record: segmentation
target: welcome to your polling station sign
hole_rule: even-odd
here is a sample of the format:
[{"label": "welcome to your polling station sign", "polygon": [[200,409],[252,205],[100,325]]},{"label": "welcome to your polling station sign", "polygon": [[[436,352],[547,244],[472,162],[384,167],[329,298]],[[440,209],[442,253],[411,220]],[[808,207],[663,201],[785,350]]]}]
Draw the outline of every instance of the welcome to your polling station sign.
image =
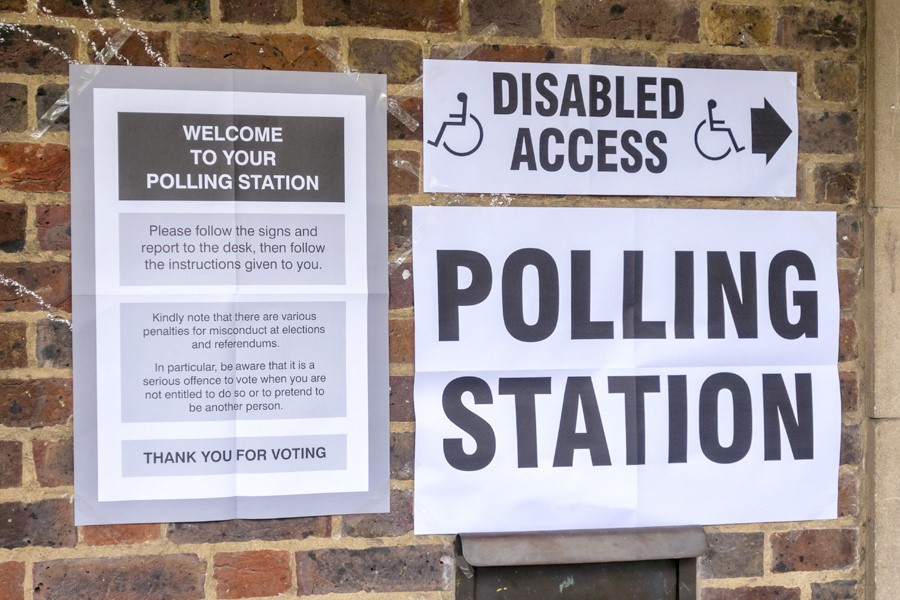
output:
[{"label": "welcome to your polling station sign", "polygon": [[841,416],[837,364],[839,309],[834,247],[835,214],[818,212],[599,209],[414,207],[416,380],[415,385],[416,435],[415,528],[420,534],[590,529],[823,519],[836,517]]},{"label": "welcome to your polling station sign", "polygon": [[212,70],[72,66],[72,131],[75,436],[75,511],[77,524],[282,517],[388,511],[387,318],[386,236],[385,80],[383,76]]},{"label": "welcome to your polling station sign", "polygon": [[561,194],[732,196],[795,196],[796,189],[797,132],[796,73],[577,65],[564,65],[426,60],[424,70],[424,189],[428,192]]}]

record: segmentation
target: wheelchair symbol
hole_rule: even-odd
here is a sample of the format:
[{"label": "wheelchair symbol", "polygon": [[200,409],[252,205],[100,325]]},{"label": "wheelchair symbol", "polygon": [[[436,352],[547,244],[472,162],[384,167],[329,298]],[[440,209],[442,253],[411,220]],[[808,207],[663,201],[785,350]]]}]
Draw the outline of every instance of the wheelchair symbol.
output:
[{"label": "wheelchair symbol", "polygon": [[[480,122],[474,115],[469,113],[467,107],[467,93],[460,92],[457,97],[461,105],[461,112],[456,114],[452,113],[448,115],[448,119],[443,122],[437,135],[433,140],[426,141],[428,144],[437,147],[443,139],[448,127],[458,128],[451,136],[452,147],[446,140],[442,145],[447,151],[456,156],[462,157],[470,155],[478,150],[483,140],[483,128]],[[470,122],[475,124],[475,130],[470,126]]]},{"label": "wheelchair symbol", "polygon": [[[708,118],[699,123],[694,133],[694,143],[697,150],[704,158],[713,161],[721,160],[728,156],[733,150],[737,153],[747,149],[743,146],[739,146],[730,127],[725,127],[725,121],[714,119],[713,110],[717,105],[716,100],[710,99],[707,104],[708,108]],[[721,138],[720,133],[727,133],[730,143],[726,146]],[[704,127],[708,122],[708,127]],[[712,138],[719,138],[718,140]]]}]

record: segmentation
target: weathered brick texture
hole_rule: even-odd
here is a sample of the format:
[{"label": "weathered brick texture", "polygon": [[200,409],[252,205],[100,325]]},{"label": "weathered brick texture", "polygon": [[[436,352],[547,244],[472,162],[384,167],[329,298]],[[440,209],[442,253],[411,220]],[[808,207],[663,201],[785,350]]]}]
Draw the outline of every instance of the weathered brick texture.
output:
[{"label": "weathered brick texture", "polygon": [[762,576],[764,572],[763,560],[764,542],[764,533],[716,533],[707,535],[707,542],[710,548],[700,561],[700,571],[701,577],[710,579],[721,578],[748,577]]},{"label": "weathered brick texture", "polygon": [[214,557],[214,573],[217,597],[225,599],[250,598],[279,595],[289,590],[291,586],[290,553],[282,551],[263,551],[217,553]]},{"label": "weathered brick texture", "polygon": [[304,20],[307,25],[322,26],[367,26],[412,31],[451,32],[459,29],[459,4],[454,0],[395,0],[391,2],[380,2],[376,0],[361,0],[353,2],[345,2],[341,0],[303,0],[303,10]]},{"label": "weathered brick texture", "polygon": [[800,600],[801,596],[801,589],[794,587],[791,588],[779,586],[758,586],[754,587],[740,587],[732,589],[714,588],[710,588],[704,589],[701,596],[701,600]]},{"label": "weathered brick texture", "polygon": [[334,65],[318,48],[321,41],[309,35],[279,34],[253,35],[249,34],[233,35],[189,32],[179,37],[178,59],[181,66],[198,67],[220,67],[254,69],[279,70],[334,71]]},{"label": "weathered brick texture", "polygon": [[22,446],[21,442],[15,441],[0,441],[0,488],[11,488],[18,487],[22,482]]},{"label": "weathered brick texture", "polygon": [[[171,36],[169,32],[159,31],[146,32],[146,43],[138,34],[132,34],[119,49],[118,53],[106,64],[115,65],[126,65],[126,58],[133,66],[158,66],[160,57],[167,63]],[[96,60],[98,53],[103,52],[109,39],[120,31],[119,29],[106,29],[104,33],[99,30],[90,31],[89,39],[93,46],[87,46],[91,60]]]},{"label": "weathered brick texture", "polygon": [[350,40],[349,53],[349,61],[350,67],[361,72],[386,74],[388,84],[403,83],[410,83],[422,75],[422,53],[420,45],[413,42],[396,40],[366,39],[362,38]]},{"label": "weathered brick texture", "polygon": [[8,369],[19,368],[27,366],[26,327],[25,323],[0,323],[0,369]]},{"label": "weathered brick texture", "polygon": [[0,547],[11,549],[32,546],[63,547],[73,547],[76,543],[76,534],[71,506],[67,499],[55,499],[29,503],[9,502],[0,504]]},{"label": "weathered brick texture", "polygon": [[859,534],[853,529],[827,529],[825,530],[801,530],[774,534],[771,541],[773,561],[771,568],[773,572],[806,571],[847,568],[852,565],[856,557],[856,549]]},{"label": "weathered brick texture", "polygon": [[37,25],[3,30],[0,39],[0,73],[40,74],[49,75],[63,75],[68,73],[68,60],[74,57],[77,45],[77,37],[73,31],[44,25]]},{"label": "weathered brick texture", "polygon": [[470,26],[469,30],[471,34],[477,34],[486,27],[493,25],[498,27],[500,35],[509,36],[536,37],[541,34],[542,10],[539,0],[471,0],[468,5],[469,11]]},{"label": "weathered brick texture", "polygon": [[359,591],[374,592],[390,592],[442,590],[448,589],[449,579],[446,572],[450,565],[448,548],[439,546],[375,547],[362,550],[350,550],[336,549],[301,552],[297,554],[298,590],[301,595],[309,594],[344,593]]},{"label": "weathered brick texture", "polygon": [[94,546],[125,545],[147,543],[160,539],[160,526],[156,524],[125,524],[121,525],[104,525],[86,526],[81,528],[81,542],[87,545]]},{"label": "weathered brick texture", "polygon": [[38,244],[42,250],[70,250],[71,242],[70,206],[64,205],[48,204],[50,205],[39,205],[36,209],[36,223]]},{"label": "weathered brick texture", "polygon": [[[209,0],[185,0],[181,1],[163,0],[118,0],[114,5],[107,0],[97,0],[89,3],[93,15],[107,18],[116,16],[116,6],[120,9],[123,16],[134,19],[153,21],[203,21],[209,19]],[[62,16],[86,18],[92,15],[79,0],[41,0],[41,6],[47,8],[54,14]]]},{"label": "weathered brick texture", "polygon": [[559,0],[556,10],[557,29],[562,36],[607,38],[623,40],[635,39],[674,42],[697,42],[699,34],[699,3],[695,0],[662,0],[658,2],[649,2],[645,0],[620,0],[608,3],[599,3],[588,0]]},{"label": "weathered brick texture", "polygon": [[170,555],[133,556],[117,558],[88,558],[55,560],[36,563],[33,568],[34,588],[34,598],[42,600],[91,600],[104,597],[115,598],[119,600],[198,600],[204,598],[205,563],[194,555]]},{"label": "weathered brick texture", "polygon": [[325,537],[330,535],[330,519],[326,518],[311,517],[309,518],[219,521],[200,523],[177,523],[169,525],[167,538],[176,544],[185,544],[227,542],[237,542],[255,540],[263,540],[270,541],[292,539],[303,539],[309,537]]},{"label": "weathered brick texture", "polygon": [[14,83],[0,83],[0,132],[16,132],[25,130],[27,122],[27,86]]},{"label": "weathered brick texture", "polygon": [[0,187],[22,192],[69,192],[69,149],[65,146],[54,144],[40,144],[9,142],[0,144]]},{"label": "weathered brick texture", "polygon": [[46,487],[73,486],[73,440],[48,441],[37,440],[32,443],[33,458],[37,478],[40,485]]},{"label": "weathered brick texture", "polygon": [[0,379],[0,425],[15,427],[28,427],[32,428],[64,424],[72,417],[72,379],[40,379],[34,380]]},{"label": "weathered brick texture", "polygon": [[39,323],[37,327],[36,345],[37,359],[39,367],[58,368],[70,368],[72,364],[72,330],[67,322],[56,320],[46,320]]},{"label": "weathered brick texture", "polygon": [[25,567],[24,563],[18,562],[4,562],[0,564],[0,597],[9,600],[24,600],[24,585]]},{"label": "weathered brick texture", "polygon": [[404,535],[412,531],[413,523],[413,513],[412,492],[395,490],[391,494],[391,509],[389,513],[383,513],[352,515],[344,515],[342,535],[354,537],[384,537]]}]

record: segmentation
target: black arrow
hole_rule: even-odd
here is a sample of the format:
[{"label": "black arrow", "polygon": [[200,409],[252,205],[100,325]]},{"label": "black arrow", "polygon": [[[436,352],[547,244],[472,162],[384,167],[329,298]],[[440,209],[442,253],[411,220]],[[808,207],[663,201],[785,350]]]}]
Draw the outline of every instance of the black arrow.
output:
[{"label": "black arrow", "polygon": [[764,108],[751,108],[752,153],[765,154],[767,165],[793,131],[764,97]]}]

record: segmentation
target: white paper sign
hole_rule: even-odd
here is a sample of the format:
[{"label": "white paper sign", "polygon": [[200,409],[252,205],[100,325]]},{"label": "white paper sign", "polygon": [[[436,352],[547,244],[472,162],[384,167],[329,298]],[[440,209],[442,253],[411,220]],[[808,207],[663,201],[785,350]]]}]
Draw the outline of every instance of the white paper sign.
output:
[{"label": "white paper sign", "polygon": [[424,190],[430,192],[553,194],[737,196],[794,196],[796,192],[797,136],[796,73],[778,72],[426,60],[424,71]]},{"label": "white paper sign", "polygon": [[214,70],[105,68],[98,73],[73,66],[73,83],[90,76],[90,84],[73,101],[73,226],[75,387],[76,519],[78,524],[262,518],[387,511],[389,496],[387,432],[387,272],[382,259],[386,247],[385,122],[383,77],[272,73]]},{"label": "white paper sign", "polygon": [[834,213],[605,209],[414,207],[416,274],[416,440],[415,526],[417,534],[559,530],[819,519],[836,517],[841,412],[836,361],[839,319]]}]

